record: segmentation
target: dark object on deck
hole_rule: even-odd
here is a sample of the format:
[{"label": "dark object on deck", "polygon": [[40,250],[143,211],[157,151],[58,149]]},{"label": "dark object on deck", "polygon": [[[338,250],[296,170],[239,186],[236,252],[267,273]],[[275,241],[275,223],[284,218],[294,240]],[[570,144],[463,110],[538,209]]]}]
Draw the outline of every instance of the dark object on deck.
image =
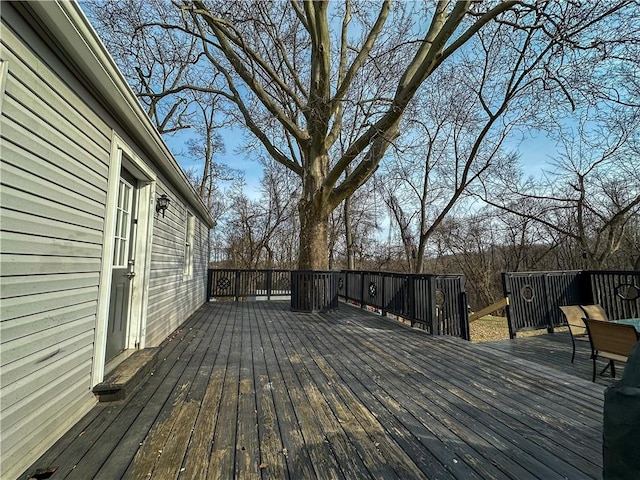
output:
[{"label": "dark object on deck", "polygon": [[29,475],[28,480],[44,480],[48,479],[53,476],[53,475],[58,468],[59,467],[55,466],[50,467],[36,470],[35,472]]},{"label": "dark object on deck", "polygon": [[291,271],[291,311],[311,313],[331,311],[338,308],[338,287],[337,272],[325,271]]},{"label": "dark object on deck", "polygon": [[603,445],[603,479],[608,480],[630,480],[640,478],[640,457],[638,450],[640,443],[640,343],[637,343],[631,352],[621,380],[616,382],[605,390]]}]

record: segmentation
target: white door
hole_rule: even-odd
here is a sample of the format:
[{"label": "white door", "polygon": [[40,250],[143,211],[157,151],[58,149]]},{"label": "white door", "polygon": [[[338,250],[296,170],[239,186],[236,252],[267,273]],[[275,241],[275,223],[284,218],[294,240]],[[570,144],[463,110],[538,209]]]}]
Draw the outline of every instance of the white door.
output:
[{"label": "white door", "polygon": [[107,362],[115,357],[127,347],[127,338],[130,318],[131,304],[131,287],[135,274],[136,216],[137,198],[136,179],[123,169],[121,173],[117,197],[116,220],[114,240],[114,252],[112,264],[112,277],[107,330],[106,357]]}]

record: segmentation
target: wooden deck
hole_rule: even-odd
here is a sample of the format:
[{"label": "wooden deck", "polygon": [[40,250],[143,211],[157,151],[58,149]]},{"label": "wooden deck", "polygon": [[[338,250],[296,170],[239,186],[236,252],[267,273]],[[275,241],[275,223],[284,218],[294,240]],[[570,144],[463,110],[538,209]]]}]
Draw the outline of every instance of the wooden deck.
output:
[{"label": "wooden deck", "polygon": [[[573,364],[570,360],[572,349],[571,339],[568,330],[562,329],[556,333],[533,336],[483,343],[482,347],[489,348],[494,353],[501,354],[508,361],[526,360],[537,365],[549,367],[552,371],[559,371],[582,379],[591,380],[592,376],[592,363],[590,359],[591,349],[588,341],[576,341],[576,356]],[[623,375],[624,364],[617,364],[615,379],[611,377],[611,372],[607,370],[602,376],[598,374],[607,364],[602,360],[598,360],[597,369],[596,383],[607,386]]]},{"label": "wooden deck", "polygon": [[144,384],[126,399],[97,406],[22,476],[41,468],[58,467],[51,479],[115,479],[124,478],[181,479],[230,478],[323,479],[337,478],[460,479],[514,478],[564,479],[601,478],[603,386],[578,377],[455,338],[432,337],[386,319],[345,305],[332,314],[294,314],[283,302],[208,303],[161,346],[161,363]]}]

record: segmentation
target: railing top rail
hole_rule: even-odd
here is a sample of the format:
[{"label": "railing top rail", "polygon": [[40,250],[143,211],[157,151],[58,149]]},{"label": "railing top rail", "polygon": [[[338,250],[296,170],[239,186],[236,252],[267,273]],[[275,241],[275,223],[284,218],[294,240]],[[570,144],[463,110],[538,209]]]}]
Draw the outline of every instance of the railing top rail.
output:
[{"label": "railing top rail", "polygon": [[584,273],[591,274],[612,274],[633,275],[640,275],[640,270],[585,270]]},{"label": "railing top rail", "polygon": [[316,273],[324,274],[335,273],[339,273],[339,271],[337,270],[314,270],[310,269],[300,270],[296,269],[294,270],[287,270],[289,271],[299,273]]},{"label": "railing top rail", "polygon": [[636,275],[640,274],[640,270],[557,270],[553,271],[545,270],[538,271],[527,271],[505,272],[506,275],[529,275],[552,274],[564,274],[562,273],[571,274],[579,273],[592,274],[617,274]]},{"label": "railing top rail", "polygon": [[583,270],[566,270],[550,271],[544,270],[546,271],[525,271],[509,272],[505,272],[505,275],[518,276],[530,275],[553,274],[574,274],[583,273]]},{"label": "railing top rail", "polygon": [[448,274],[422,273],[400,272],[365,270],[348,270],[344,269],[338,270],[311,270],[307,269],[303,270],[291,269],[259,269],[210,267],[209,270],[217,271],[234,272],[288,272],[294,271],[299,272],[332,273],[344,273],[367,274],[391,276],[403,277],[426,278],[438,277],[445,278],[458,278],[465,275],[460,273]]},{"label": "railing top rail", "polygon": [[247,269],[229,268],[225,268],[213,267],[208,269],[214,271],[237,272],[290,272],[290,269]]},{"label": "railing top rail", "polygon": [[464,276],[463,274],[445,274],[423,273],[397,272],[384,271],[362,270],[339,270],[338,273],[346,273],[365,274],[380,275],[400,277],[427,278],[432,278],[436,277],[447,278],[458,278]]}]

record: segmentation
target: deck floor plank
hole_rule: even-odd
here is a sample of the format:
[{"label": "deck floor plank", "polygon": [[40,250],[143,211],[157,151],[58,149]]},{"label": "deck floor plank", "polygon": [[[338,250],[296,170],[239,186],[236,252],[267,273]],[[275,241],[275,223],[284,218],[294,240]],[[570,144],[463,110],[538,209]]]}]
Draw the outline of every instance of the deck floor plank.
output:
[{"label": "deck floor plank", "polygon": [[[335,414],[335,418],[353,447],[353,455],[357,455],[361,459],[362,465],[370,475],[376,478],[389,479],[403,478],[394,470],[391,462],[383,456],[379,448],[370,448],[380,444],[379,439],[382,427],[370,410],[364,409],[360,400],[344,383],[344,379],[327,363],[307,337],[299,334],[300,330],[287,323],[284,323],[291,347],[297,349],[299,357],[309,372],[315,384],[325,398]],[[398,459],[404,452],[396,449],[391,456],[393,460]],[[407,456],[404,461],[411,461]],[[378,435],[372,434],[378,431]]]},{"label": "deck floor plank", "polygon": [[229,315],[233,316],[232,328],[230,342],[230,352],[227,363],[225,376],[222,386],[222,395],[219,408],[218,418],[214,432],[212,446],[206,478],[233,478],[235,469],[236,439],[238,420],[238,403],[240,379],[241,344],[242,317],[240,308],[236,309],[231,309]]},{"label": "deck floor plank", "polygon": [[[441,441],[450,437],[449,446],[462,445],[475,445],[477,451],[459,447],[449,451],[447,459],[450,465],[455,458],[457,469],[466,462],[470,468],[476,467],[480,470],[473,476],[483,478],[495,478],[496,472],[485,468],[500,457],[494,453],[509,450],[508,429],[492,428],[488,426],[497,424],[491,419],[483,423],[479,417],[481,412],[472,408],[465,410],[465,404],[460,402],[460,398],[450,394],[445,388],[436,388],[432,378],[427,379],[419,369],[414,368],[412,360],[408,356],[406,362],[402,360],[402,356],[390,354],[388,349],[383,350],[371,341],[366,341],[367,350],[357,349],[352,352],[360,357],[361,363],[379,363],[387,369],[386,375],[380,377],[382,386],[389,392],[397,392],[403,395],[407,407],[415,411],[415,415],[422,416],[421,412],[426,410],[438,414],[434,416],[433,422],[442,422],[441,429],[445,430],[436,437]],[[505,457],[500,466],[510,469],[507,473],[515,478],[520,478],[525,471],[519,470],[514,459]],[[544,470],[544,466],[525,455],[522,460],[530,462],[529,468]],[[467,471],[457,471],[458,478],[472,478]],[[488,449],[480,449],[481,439],[489,442]],[[553,473],[548,470],[543,478],[552,478]],[[482,451],[490,451],[491,455],[483,458]],[[518,454],[521,449],[513,449]],[[456,456],[450,453],[457,450]],[[413,346],[420,348],[419,344]]]},{"label": "deck floor plank", "polygon": [[[103,435],[95,450],[89,452],[69,478],[105,480],[133,475],[132,478],[150,478],[157,461],[163,452],[173,426],[179,413],[175,406],[180,404],[187,392],[193,373],[198,367],[201,360],[207,343],[215,327],[201,321],[196,326],[185,329],[173,340],[180,344],[164,362],[169,371],[162,379],[157,389],[149,397],[141,396],[136,403],[136,408],[126,407],[119,418]],[[110,455],[101,463],[96,461],[102,454],[101,449],[107,450]],[[125,476],[125,472],[130,472],[132,465],[139,467]],[[132,459],[130,452],[136,453]]]},{"label": "deck floor plank", "polygon": [[[316,413],[322,426],[323,441],[333,446],[333,450],[345,478],[359,478],[372,476],[369,468],[380,464],[381,458],[373,459],[367,454],[361,455],[364,451],[369,452],[370,449],[362,448],[358,449],[357,445],[362,442],[369,443],[363,428],[358,428],[357,418],[350,414],[349,406],[358,401],[353,395],[338,398],[328,379],[322,374],[313,360],[315,354],[309,352],[301,342],[299,337],[295,336],[284,316],[278,316],[282,323],[281,327],[284,334],[279,337],[285,349],[298,365],[297,372],[310,405]],[[381,478],[396,478],[391,469],[378,468],[377,476],[383,474]],[[369,466],[365,465],[365,459]]]},{"label": "deck floor plank", "polygon": [[[55,473],[55,478],[74,478],[79,465],[92,462],[99,467],[108,457],[107,453],[103,446],[105,432],[111,428],[119,431],[122,435],[128,427],[125,417],[135,418],[149,396],[162,385],[165,378],[171,372],[173,365],[172,359],[180,355],[184,350],[186,346],[185,342],[175,341],[185,330],[198,325],[205,313],[203,312],[193,316],[179,329],[171,334],[162,344],[162,354],[165,360],[158,366],[155,377],[146,382],[144,391],[137,395],[130,395],[125,399],[117,402],[97,404],[92,411],[82,419],[41,457],[38,461],[39,468],[54,465],[58,467]],[[31,468],[25,472],[24,478],[28,478],[28,473],[35,469]],[[90,457],[92,451],[98,451],[94,458]],[[90,477],[75,476],[75,478],[85,479]]]},{"label": "deck floor plank", "polygon": [[279,364],[292,406],[296,417],[313,467],[317,475],[321,475],[328,479],[334,479],[351,478],[346,477],[336,456],[336,446],[329,443],[327,439],[329,427],[323,414],[325,410],[322,398],[307,395],[305,391],[306,374],[298,356],[294,351],[286,350],[286,332],[282,331],[278,315],[274,315],[272,321],[276,331],[271,339],[276,359]]},{"label": "deck floor plank", "polygon": [[254,380],[256,387],[256,405],[259,429],[260,461],[259,467],[264,480],[271,479],[289,480],[289,471],[286,465],[286,458],[283,452],[284,446],[282,433],[273,393],[273,379],[269,375],[268,356],[264,351],[269,348],[268,340],[262,335],[266,328],[262,325],[264,321],[261,310],[253,309],[250,313],[255,320],[256,338],[253,344],[254,357]]},{"label": "deck floor plank", "polygon": [[290,312],[287,302],[217,302],[205,305],[160,347],[162,361],[144,383],[126,399],[97,406],[24,474],[53,465],[60,466],[51,479],[124,478],[201,479],[413,478],[503,479],[602,478],[602,421],[604,377],[596,385],[590,382],[590,364],[581,345],[573,365],[569,362],[571,345],[561,333],[478,346],[455,338],[430,336],[388,319],[344,305],[330,314],[302,314]]},{"label": "deck floor plank", "polygon": [[[254,347],[253,343],[257,341],[257,329],[254,316],[252,314],[252,309],[242,309],[241,322],[241,353],[238,392],[238,417],[236,445],[236,458],[235,473],[241,478],[249,480],[256,480],[260,478],[260,455],[256,395],[256,389],[254,371]],[[255,351],[256,356],[260,353]]]},{"label": "deck floor plank", "polygon": [[279,341],[273,327],[273,320],[271,312],[261,309],[258,319],[259,331],[261,337],[268,380],[267,389],[271,392],[283,448],[282,455],[291,479],[306,478],[315,478],[315,472],[312,457],[306,444],[302,429],[297,417],[285,378],[285,372],[290,372],[291,368],[289,362],[281,362],[276,353],[276,346]]},{"label": "deck floor plank", "polygon": [[[521,388],[509,388],[501,386],[502,380],[488,378],[481,381],[469,381],[469,377],[464,370],[449,368],[456,364],[455,359],[446,357],[453,352],[460,356],[462,350],[446,343],[460,343],[456,340],[441,338],[439,342],[433,342],[430,346],[439,353],[435,358],[442,359],[447,366],[446,373],[438,382],[444,382],[444,394],[451,390],[464,400],[463,405],[468,404],[486,414],[497,417],[511,429],[529,437],[551,449],[557,449],[560,453],[564,452],[573,463],[584,461],[579,455],[585,445],[594,449],[601,447],[601,432],[594,428],[594,435],[589,435],[589,426],[601,420],[597,410],[590,410],[588,415],[581,414],[571,417],[570,410],[566,413],[564,421],[556,416],[563,405],[556,406],[550,414],[541,409],[546,405],[539,405],[529,402],[527,410],[522,408],[523,399],[528,399],[526,391]],[[440,375],[437,362],[428,370],[436,377]],[[421,365],[429,363],[428,355],[417,354]],[[597,468],[588,460],[582,464],[587,469]],[[466,358],[468,364],[480,362],[481,358]],[[552,436],[555,440],[548,438],[549,425],[556,431]],[[558,444],[557,439],[564,439],[565,442]],[[573,432],[574,439],[566,433]],[[456,399],[448,399],[453,404]],[[540,413],[533,411],[534,406]],[[602,391],[597,386],[596,392]],[[400,343],[406,346],[406,341]],[[584,422],[585,417],[589,422]],[[578,454],[572,456],[572,452]],[[461,368],[466,366],[462,363]],[[485,396],[488,392],[490,397]]]},{"label": "deck floor plank", "polygon": [[[233,318],[227,311],[220,309],[213,318],[207,319],[213,323],[221,323],[220,337],[212,343],[210,350],[212,354],[209,362],[212,367],[209,372],[204,368],[201,373],[204,386],[204,392],[199,388],[195,390],[191,400],[199,403],[199,411],[193,427],[193,431],[180,473],[180,478],[194,480],[198,480],[206,477],[208,473],[210,453],[215,429],[219,414],[222,395],[222,387],[224,380],[230,352],[231,344],[228,340],[233,324]],[[217,345],[218,351],[214,350]]]},{"label": "deck floor plank", "polygon": [[[135,478],[151,478],[176,479],[183,467],[183,462],[202,403],[210,377],[216,355],[220,348],[226,326],[225,321],[206,325],[206,335],[202,338],[200,346],[192,356],[177,385],[172,396],[168,400],[155,421],[124,476],[131,476]],[[164,439],[164,442],[152,442],[151,438]]]},{"label": "deck floor plank", "polygon": [[[518,419],[502,414],[500,410],[505,401],[505,397],[497,395],[493,388],[489,397],[472,382],[468,384],[453,382],[453,374],[449,370],[455,363],[454,359],[440,356],[441,361],[447,365],[447,378],[437,378],[437,373],[428,379],[416,371],[410,376],[422,397],[433,399],[433,403],[440,403],[442,408],[449,408],[441,418],[455,418],[457,425],[468,425],[477,434],[491,440],[493,449],[508,452],[513,462],[502,462],[501,466],[511,468],[514,464],[519,464],[540,478],[572,478],[579,474],[568,462],[555,459],[545,460],[548,465],[539,460],[545,457],[544,445],[546,438],[535,435],[535,430],[530,429],[528,425],[520,423]],[[412,368],[408,365],[395,363],[390,356],[382,356],[383,352],[379,350],[380,360],[396,370],[402,368]],[[487,405],[499,405],[499,407],[482,408]],[[463,437],[461,441],[471,441],[468,437]],[[522,430],[526,432],[526,436],[521,435]],[[433,388],[437,384],[441,388]]]},{"label": "deck floor plank", "polygon": [[[399,428],[403,428],[405,436],[412,436],[421,443],[433,446],[427,450],[433,455],[433,459],[428,463],[422,462],[424,474],[432,475],[441,469],[437,476],[449,476],[453,474],[466,478],[488,478],[480,477],[471,470],[466,469],[462,463],[453,463],[451,453],[446,446],[447,440],[451,435],[446,429],[438,428],[438,422],[432,415],[424,411],[417,412],[412,404],[401,404],[402,400],[407,395],[401,390],[395,390],[380,379],[379,375],[371,375],[373,362],[369,359],[357,357],[357,352],[353,352],[347,336],[337,337],[333,335],[329,329],[323,328],[311,321],[309,331],[302,340],[311,351],[314,358],[322,358],[315,346],[326,342],[323,346],[324,351],[330,353],[333,358],[340,358],[339,364],[329,366],[325,364],[325,368],[333,368],[336,375],[350,373],[349,378],[345,375],[341,378],[352,386],[357,380],[361,385],[359,393],[363,393],[361,387],[375,386],[371,391],[373,396],[394,418]],[[389,375],[386,380],[392,383],[397,372]],[[340,356],[339,352],[350,352],[354,355]],[[351,358],[358,358],[359,362],[354,362]],[[369,408],[376,409],[374,402]]]}]

